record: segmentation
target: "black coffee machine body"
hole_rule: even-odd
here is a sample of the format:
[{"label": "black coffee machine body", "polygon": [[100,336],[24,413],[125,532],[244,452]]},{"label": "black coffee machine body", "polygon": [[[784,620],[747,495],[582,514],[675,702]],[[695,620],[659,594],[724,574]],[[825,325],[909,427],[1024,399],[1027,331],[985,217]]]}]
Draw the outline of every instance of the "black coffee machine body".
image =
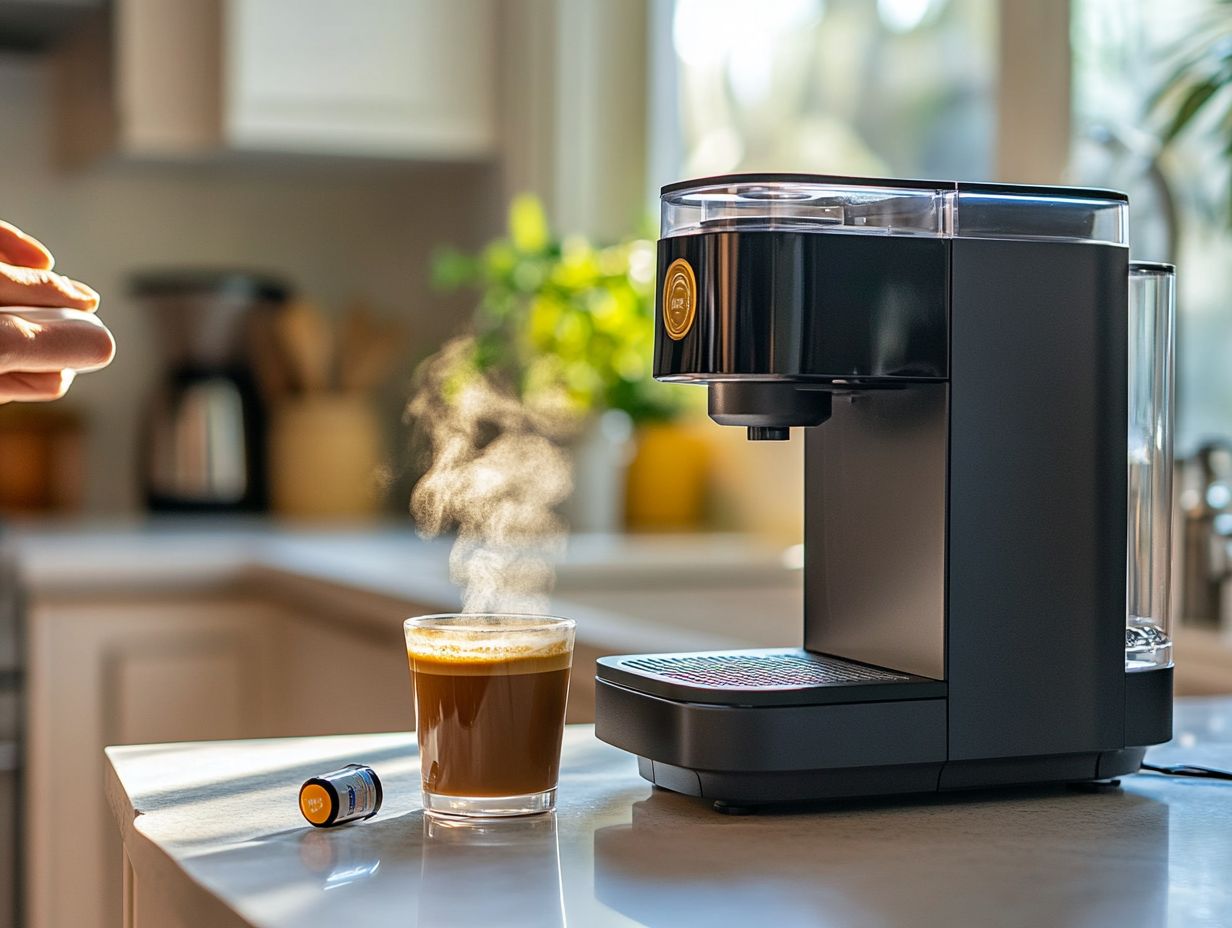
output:
[{"label": "black coffee machine body", "polygon": [[686,182],[664,188],[655,361],[657,379],[707,384],[712,419],[748,429],[750,440],[786,439],[791,427],[805,427],[805,538],[803,647],[601,658],[597,666],[596,732],[601,739],[638,755],[642,776],[664,788],[723,801],[749,803],[1116,777],[1138,769],[1146,747],[1171,738],[1172,663],[1166,610],[1171,447],[1171,267],[1128,262],[1126,197],[1106,191],[785,175],[741,175]]}]

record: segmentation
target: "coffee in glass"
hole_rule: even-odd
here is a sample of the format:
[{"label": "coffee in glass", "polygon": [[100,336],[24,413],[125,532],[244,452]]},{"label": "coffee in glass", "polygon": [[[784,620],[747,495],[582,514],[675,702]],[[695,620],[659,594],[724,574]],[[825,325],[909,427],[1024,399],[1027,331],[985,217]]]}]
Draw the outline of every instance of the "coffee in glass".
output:
[{"label": "coffee in glass", "polygon": [[430,814],[486,817],[531,814],[554,808],[574,635],[574,621],[553,617],[506,614],[448,615],[409,618],[404,625],[408,659],[414,680],[424,805]]}]

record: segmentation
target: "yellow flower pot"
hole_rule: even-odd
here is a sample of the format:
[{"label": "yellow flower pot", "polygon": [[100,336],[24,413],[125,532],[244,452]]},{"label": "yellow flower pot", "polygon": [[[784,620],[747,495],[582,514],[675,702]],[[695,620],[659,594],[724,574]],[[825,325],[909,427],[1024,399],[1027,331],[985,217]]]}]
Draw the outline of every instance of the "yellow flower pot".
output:
[{"label": "yellow flower pot", "polygon": [[704,518],[710,467],[710,447],[693,426],[670,423],[654,423],[640,426],[636,434],[636,450],[627,472],[626,499],[626,524],[629,529],[647,531],[687,531],[700,529]]}]

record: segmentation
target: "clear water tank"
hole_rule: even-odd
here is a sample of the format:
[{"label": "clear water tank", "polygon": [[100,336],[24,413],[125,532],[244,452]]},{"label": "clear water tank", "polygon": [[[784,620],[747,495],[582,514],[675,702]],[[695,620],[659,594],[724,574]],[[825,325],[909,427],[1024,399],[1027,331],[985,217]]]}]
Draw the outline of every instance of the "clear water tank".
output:
[{"label": "clear water tank", "polygon": [[1170,635],[1170,589],[1175,343],[1175,271],[1171,265],[1135,262],[1130,265],[1129,294],[1129,328],[1128,527],[1126,671],[1151,670],[1172,664],[1172,643]]}]

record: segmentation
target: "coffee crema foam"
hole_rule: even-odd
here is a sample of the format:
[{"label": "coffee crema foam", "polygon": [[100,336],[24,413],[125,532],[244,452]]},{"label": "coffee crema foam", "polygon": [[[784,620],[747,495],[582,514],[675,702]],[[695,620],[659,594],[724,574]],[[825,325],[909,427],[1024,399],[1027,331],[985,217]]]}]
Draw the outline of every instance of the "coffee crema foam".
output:
[{"label": "coffee crema foam", "polygon": [[457,621],[406,627],[405,632],[407,654],[413,668],[445,673],[513,673],[536,672],[568,668],[571,662],[573,627],[571,623],[552,621],[550,617],[528,617],[518,622],[501,616],[457,616]]},{"label": "coffee crema foam", "polygon": [[473,648],[451,646],[425,647],[419,642],[408,644],[407,653],[413,672],[452,675],[483,675],[537,673],[568,669],[571,665],[571,650],[566,640],[538,646],[526,645],[520,646]]}]

